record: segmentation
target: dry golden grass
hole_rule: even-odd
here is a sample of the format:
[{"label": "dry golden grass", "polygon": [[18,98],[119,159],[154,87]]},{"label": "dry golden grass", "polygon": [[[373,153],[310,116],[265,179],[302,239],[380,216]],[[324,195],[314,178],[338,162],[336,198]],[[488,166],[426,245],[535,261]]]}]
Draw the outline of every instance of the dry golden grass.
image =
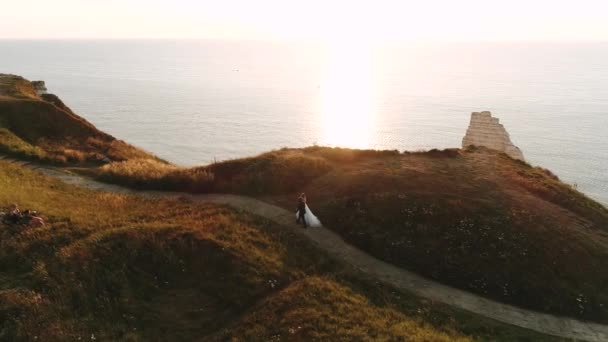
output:
[{"label": "dry golden grass", "polygon": [[33,88],[30,83],[19,76],[0,73],[0,100],[8,100],[12,98],[37,98],[36,94]]},{"label": "dry golden grass", "polygon": [[[472,337],[466,337],[450,330],[440,333],[430,325],[421,320],[414,320],[393,308],[382,308],[375,305],[367,298],[355,292],[350,288],[328,278],[320,277],[312,277],[292,283],[286,288],[266,299],[251,312],[241,319],[238,327],[224,334],[238,341],[266,341],[274,339],[297,341],[373,340],[378,341],[472,341]],[[281,324],[287,320],[290,324]]]},{"label": "dry golden grass", "polygon": [[[327,227],[335,230],[352,243],[378,257],[436,280],[505,302],[542,311],[604,322],[608,321],[608,292],[604,286],[608,281],[608,272],[604,266],[608,261],[608,211],[601,205],[569,187],[545,171],[511,159],[501,153],[480,149],[456,154],[439,155],[430,153],[406,154],[390,158],[376,158],[335,167],[333,172],[314,180],[301,190],[307,193],[311,207]],[[273,198],[288,209],[293,206],[293,195]]]},{"label": "dry golden grass", "polygon": [[379,307],[375,305],[367,298],[355,292],[351,289],[331,279],[320,277],[310,277],[303,280],[294,282],[278,293],[271,295],[245,316],[241,318],[238,327],[226,333],[224,337],[239,341],[261,340],[312,341],[439,341],[471,341],[475,338],[463,336],[449,330],[439,333],[435,328],[421,320],[414,320],[393,308]]},{"label": "dry golden grass", "polygon": [[27,169],[0,161],[0,209],[16,201],[23,208],[37,209],[49,223],[46,227],[25,229],[0,224],[0,340],[32,340],[59,341],[85,339],[143,341],[156,340],[214,340],[224,336],[247,340],[268,340],[279,332],[284,340],[342,340],[405,337],[415,341],[492,339],[541,341],[551,339],[427,302],[366,279],[326,255],[294,232],[272,225],[268,221],[214,205],[195,204],[179,198],[155,200],[116,194],[101,193],[72,187]]},{"label": "dry golden grass", "polygon": [[608,280],[608,272],[603,266],[608,260],[608,209],[561,182],[550,172],[512,159],[503,154],[482,148],[406,153],[391,151],[372,151],[317,147],[300,149],[284,149],[262,154],[256,157],[234,160],[198,168],[179,170],[182,175],[193,175],[197,172],[207,172],[214,175],[196,186],[196,181],[179,188],[154,176],[155,165],[150,165],[136,178],[119,169],[105,181],[131,185],[135,179],[137,187],[170,190],[228,192],[254,195],[291,209],[298,192],[306,192],[313,208],[327,227],[335,230],[352,243],[378,257],[437,280],[505,302],[547,312],[606,322],[608,318],[608,293],[604,285]]},{"label": "dry golden grass", "polygon": [[213,186],[213,191],[251,194],[260,195],[276,194],[296,191],[312,180],[331,171],[331,164],[323,157],[308,155],[297,150],[282,149],[278,151],[268,152],[255,157],[228,161],[210,165],[204,168],[194,168],[189,171],[206,170],[214,175]]},{"label": "dry golden grass", "polygon": [[189,170],[177,167],[166,163],[151,159],[134,159],[126,161],[111,163],[102,167],[97,170],[96,174],[99,179],[109,182],[114,182],[127,185],[136,188],[150,188],[163,190],[184,191],[205,191],[209,190],[213,181],[213,174],[205,170]]},{"label": "dry golden grass", "polygon": [[[0,340],[32,340],[59,341],[85,339],[142,341],[157,340],[214,340],[224,335],[237,338],[267,339],[279,332],[284,340],[303,340],[320,339],[341,340],[389,338],[406,336],[413,340],[471,340],[478,336],[496,339],[542,340],[547,338],[422,301],[412,296],[360,278],[292,232],[274,226],[265,220],[238,213],[220,206],[195,204],[179,198],[154,200],[123,195],[94,192],[69,186],[26,169],[0,161],[0,209],[16,201],[23,208],[37,209],[49,224],[39,228],[22,228],[0,224]],[[284,315],[277,313],[277,307],[286,310]]]}]

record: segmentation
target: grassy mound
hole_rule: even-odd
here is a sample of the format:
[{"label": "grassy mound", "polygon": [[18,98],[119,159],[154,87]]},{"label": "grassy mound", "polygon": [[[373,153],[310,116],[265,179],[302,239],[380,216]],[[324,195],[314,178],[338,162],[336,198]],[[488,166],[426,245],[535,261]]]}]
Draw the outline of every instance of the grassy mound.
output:
[{"label": "grassy mound", "polygon": [[111,183],[119,183],[134,188],[149,188],[159,190],[188,191],[193,192],[205,192],[210,191],[213,183],[213,174],[204,169],[190,170],[177,167],[166,163],[151,159],[134,159],[130,160],[108,164],[91,173],[89,169],[84,171],[90,173],[102,180]]},{"label": "grassy mound", "polygon": [[[327,227],[341,234],[347,240],[375,256],[439,281],[501,301],[546,312],[608,323],[608,272],[603,266],[608,260],[608,210],[562,182],[548,171],[514,160],[503,154],[482,148],[406,153],[394,151],[372,151],[317,147],[302,149],[284,149],[263,154],[257,157],[230,161],[199,168],[178,170],[183,175],[205,172],[209,177],[204,183],[173,187],[169,182],[155,183],[145,177],[138,178],[138,187],[190,191],[232,192],[253,195],[292,209],[296,195],[302,191],[307,193],[311,207]],[[128,178],[121,179],[118,173],[103,179],[129,185]]]},{"label": "grassy mound", "polygon": [[81,172],[106,182],[119,184],[139,189],[168,190],[190,192],[221,192],[238,193],[254,195],[271,194],[278,194],[297,191],[314,179],[330,171],[331,165],[323,158],[315,156],[307,156],[297,151],[285,150],[270,152],[251,158],[233,160],[211,165],[207,167],[187,168],[181,168],[165,164],[149,159],[136,159],[118,163],[112,163],[94,170],[85,170]]},{"label": "grassy mound", "polygon": [[[19,76],[0,74],[0,128],[2,132],[0,139],[0,151],[19,157],[58,163],[91,163],[98,164],[108,160],[120,161],[137,158],[156,159],[149,154],[98,130],[91,124],[71,111],[57,96],[50,94],[37,95],[31,83]],[[20,143],[14,143],[17,138]],[[7,141],[9,135],[13,137]]]},{"label": "grassy mound", "polygon": [[312,277],[294,283],[263,301],[260,305],[240,319],[239,326],[225,335],[231,338],[237,337],[246,340],[269,340],[278,339],[307,341],[312,340],[375,340],[410,340],[414,335],[416,339],[430,341],[468,341],[470,338],[447,332],[439,333],[432,326],[420,321],[411,320],[395,309],[381,308],[372,304],[370,300],[341,284],[326,278]]},{"label": "grassy mound", "polygon": [[[268,152],[255,157],[231,160],[203,167],[183,168],[165,165],[149,159],[139,159],[118,163],[113,163],[94,170],[80,170],[85,174],[107,182],[128,186],[138,189],[183,191],[188,192],[213,192],[234,193],[265,196],[297,192],[314,180],[328,173],[338,166],[374,158],[386,158],[400,154],[396,151],[382,151],[314,148],[301,150],[284,148],[280,150]],[[307,152],[313,149],[320,153],[313,154]],[[175,182],[179,178],[182,182]]]},{"label": "grassy mound", "polygon": [[[338,232],[352,243],[380,258],[442,282],[501,301],[542,311],[608,323],[608,292],[605,285],[608,281],[608,272],[604,266],[608,260],[608,210],[569,187],[547,172],[513,160],[502,154],[482,149],[463,152],[457,155],[409,154],[387,159],[374,159],[343,167],[310,183],[304,190],[312,201],[311,205],[327,226]],[[293,206],[291,198],[278,198],[286,207]]]},{"label": "grassy mound", "polygon": [[467,340],[519,340],[540,341],[552,339],[428,302],[366,279],[323,253],[293,231],[276,226],[263,219],[239,213],[222,206],[193,203],[180,198],[157,200],[122,195],[94,192],[73,187],[15,165],[0,161],[0,199],[0,209],[15,201],[23,208],[38,209],[49,224],[39,228],[24,228],[0,224],[0,340],[31,340],[60,341],[85,339],[138,341],[161,340],[367,340],[403,338],[416,341]]}]

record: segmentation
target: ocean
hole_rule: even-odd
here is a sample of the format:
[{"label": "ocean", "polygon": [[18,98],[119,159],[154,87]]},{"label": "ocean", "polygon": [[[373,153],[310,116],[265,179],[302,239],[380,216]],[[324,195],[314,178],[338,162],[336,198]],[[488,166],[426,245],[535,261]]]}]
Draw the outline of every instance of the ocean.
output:
[{"label": "ocean", "polygon": [[505,125],[515,145],[521,148],[528,162],[551,170],[563,180],[603,203],[608,205],[608,42],[552,43],[418,43],[376,46],[347,43],[326,44],[188,40],[83,40],[11,41],[0,41],[0,72],[18,74],[32,80],[45,80],[50,92],[57,94],[68,106],[102,130],[180,165],[189,166],[248,156],[283,147],[300,147],[314,144],[363,148],[409,150],[460,147],[472,111],[490,110]]}]

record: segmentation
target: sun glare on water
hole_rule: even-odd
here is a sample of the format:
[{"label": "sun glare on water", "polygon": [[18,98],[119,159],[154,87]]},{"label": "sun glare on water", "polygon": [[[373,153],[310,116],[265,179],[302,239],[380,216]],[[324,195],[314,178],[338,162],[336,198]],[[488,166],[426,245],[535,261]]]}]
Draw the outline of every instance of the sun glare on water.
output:
[{"label": "sun glare on water", "polygon": [[327,60],[325,77],[321,85],[320,104],[320,110],[323,126],[323,145],[358,148],[369,148],[372,133],[377,110],[377,90],[375,53],[371,45],[352,43],[339,43],[329,44],[327,52]]}]

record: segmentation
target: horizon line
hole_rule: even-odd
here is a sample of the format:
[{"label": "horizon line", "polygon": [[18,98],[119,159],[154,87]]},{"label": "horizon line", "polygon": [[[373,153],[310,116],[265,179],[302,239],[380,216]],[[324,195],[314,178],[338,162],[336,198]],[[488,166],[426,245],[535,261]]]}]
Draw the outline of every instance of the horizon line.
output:
[{"label": "horizon line", "polygon": [[[132,41],[137,40],[160,41],[223,41],[246,42],[292,43],[320,43],[325,44],[331,42],[317,39],[274,39],[270,38],[266,39],[258,38],[223,38],[201,37],[13,37],[0,37],[0,41],[90,41],[94,40],[99,41]],[[490,40],[485,39],[477,40],[425,40],[412,39],[408,40],[383,40],[373,42],[378,44],[413,43],[608,43],[608,39],[512,39]],[[362,39],[361,42],[370,42]]]}]

